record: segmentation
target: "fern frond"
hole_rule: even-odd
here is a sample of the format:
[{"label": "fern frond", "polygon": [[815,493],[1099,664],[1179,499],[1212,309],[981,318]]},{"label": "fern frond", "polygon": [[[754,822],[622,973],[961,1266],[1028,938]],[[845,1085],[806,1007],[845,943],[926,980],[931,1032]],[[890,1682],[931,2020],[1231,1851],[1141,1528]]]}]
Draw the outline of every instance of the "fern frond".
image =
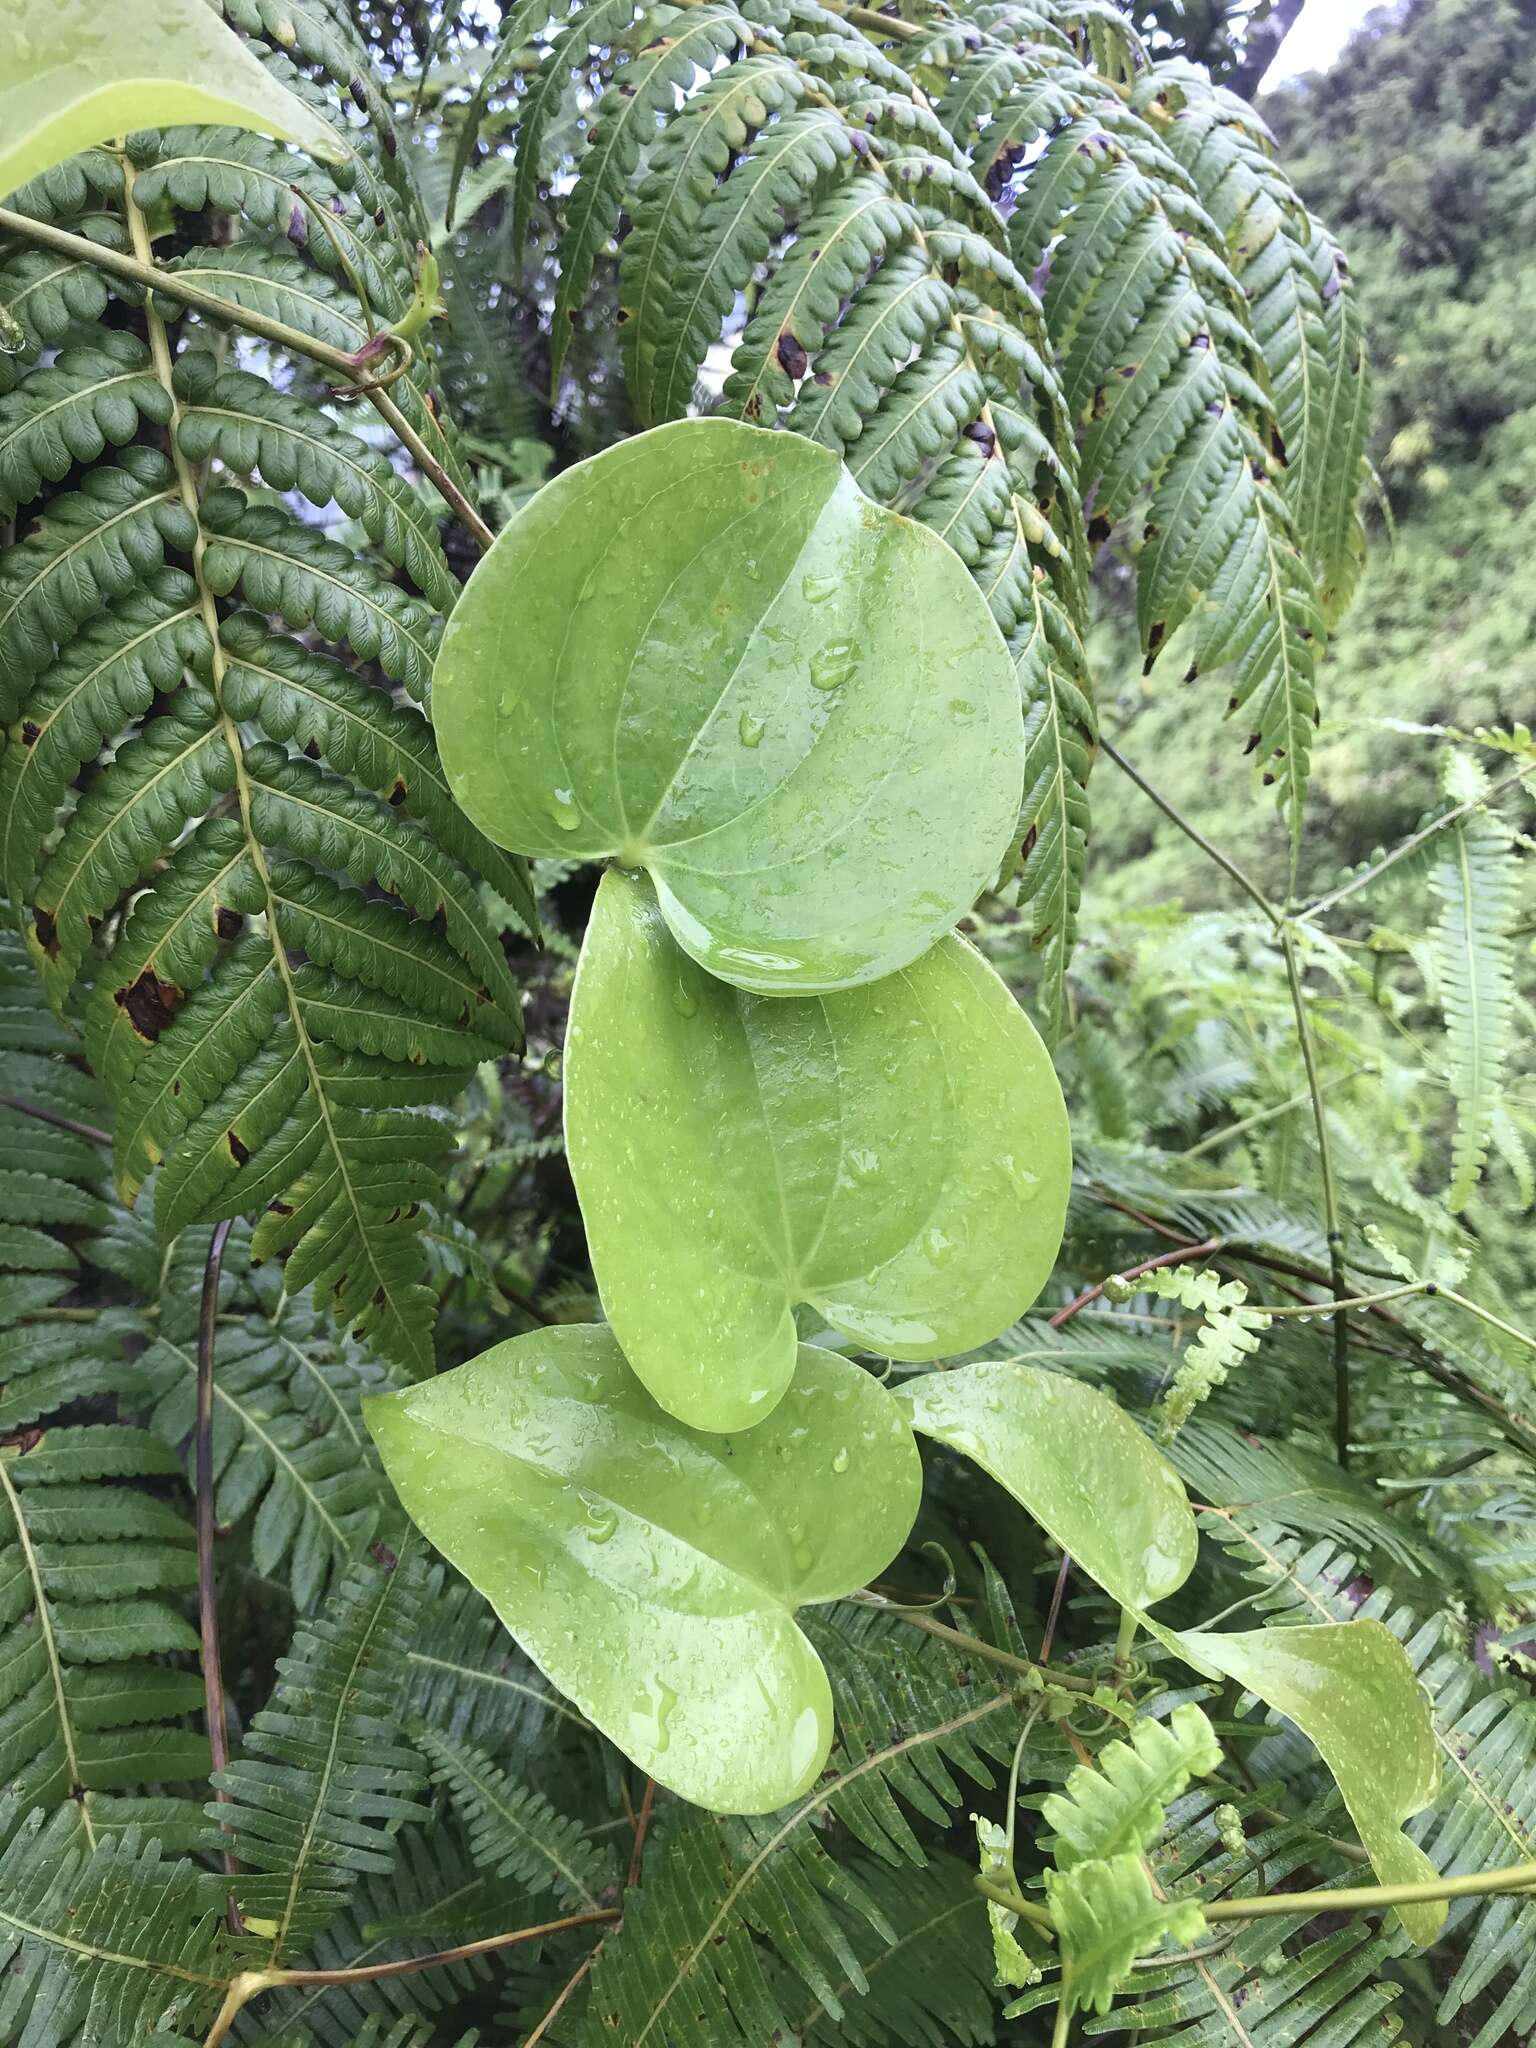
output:
[{"label": "fern frond", "polygon": [[552,1890],[570,1911],[593,1910],[601,1903],[600,1894],[617,1879],[612,1853],[595,1846],[579,1823],[558,1811],[540,1791],[517,1782],[474,1745],[454,1741],[426,1728],[416,1734],[417,1745],[432,1767],[434,1783],[444,1791],[467,1830],[470,1852],[476,1865],[497,1877],[515,1879],[531,1896]]},{"label": "fern frond", "polygon": [[289,1960],[340,1912],[359,1873],[388,1874],[394,1862],[389,1838],[398,1824],[426,1817],[416,1797],[425,1777],[421,1760],[400,1733],[405,1658],[422,1593],[418,1566],[403,1556],[392,1569],[356,1565],[320,1613],[297,1632],[270,1704],[254,1717],[240,1754],[213,1780],[226,1802],[207,1807],[243,1866],[233,1888],[247,1923],[256,1922],[272,1965]]},{"label": "fern frond", "polygon": [[1086,1862],[1145,1850],[1163,1831],[1165,1808],[1183,1792],[1193,1777],[1212,1774],[1221,1764],[1221,1748],[1200,1708],[1187,1704],[1177,1707],[1166,1724],[1148,1719],[1135,1723],[1128,1741],[1113,1741],[1097,1752],[1092,1768],[1080,1765],[1071,1772],[1061,1793],[1048,1794],[1041,1805],[1042,1816],[1054,1833],[1052,1852],[1057,1869],[1065,1871]]},{"label": "fern frond", "polygon": [[[386,1372],[350,1340],[335,1341],[306,1301],[287,1301],[270,1321],[256,1314],[218,1333],[214,1387],[213,1463],[215,1511],[220,1528],[233,1529],[249,1520],[252,1564],[266,1577],[285,1576],[299,1613],[311,1611],[337,1573],[359,1558],[393,1503],[360,1417],[361,1398],[390,1384]],[[163,1327],[137,1366],[149,1396],[148,1427],[174,1449],[188,1444],[194,1422],[196,1359],[194,1333],[172,1336]]]},{"label": "fern frond", "polygon": [[423,1720],[452,1741],[469,1741],[521,1753],[534,1747],[551,1719],[583,1730],[589,1725],[553,1691],[537,1668],[524,1658],[486,1601],[467,1583],[436,1562],[431,1570],[420,1632],[407,1653],[408,1717]]},{"label": "fern frond", "polygon": [[[146,1791],[201,1778],[208,1768],[207,1741],[186,1719],[202,1712],[202,1680],[184,1657],[199,1645],[181,1610],[182,1594],[196,1577],[192,1529],[179,1507],[163,1496],[176,1460],[146,1432],[104,1418],[111,1395],[131,1398],[143,1384],[123,1356],[123,1336],[139,1336],[134,1321],[53,1313],[79,1276],[79,1253],[110,1213],[101,1193],[105,1159],[92,1142],[7,1108],[0,1113],[5,1165],[0,1171],[0,1316],[6,1363],[0,1405],[0,1773],[17,1808],[54,1814],[61,1829],[91,1849],[141,1819],[170,1847],[199,1837],[196,1808],[185,1799]],[[0,940],[0,1093],[75,1119],[102,1113],[88,1080],[56,1059],[70,1041],[37,1001],[15,939]],[[78,1402],[93,1419],[54,1424],[50,1418]]]},{"label": "fern frond", "polygon": [[155,375],[147,348],[132,335],[105,331],[91,344],[63,349],[47,367],[34,370],[9,397],[0,398],[0,517],[8,519],[39,494],[45,482],[60,482],[76,464],[95,462],[109,446],[122,446],[133,440],[144,423],[162,428],[169,423],[172,402]]},{"label": "fern frond", "polygon": [[1430,872],[1430,885],[1442,908],[1432,944],[1438,990],[1446,1021],[1446,1048],[1457,1113],[1449,1203],[1454,1213],[1465,1208],[1483,1168],[1511,1044],[1514,992],[1513,950],[1507,936],[1516,894],[1515,862],[1507,831],[1492,813],[1477,810],[1450,831],[1440,843],[1441,855]]},{"label": "fern frond", "polygon": [[1159,1433],[1164,1441],[1172,1441],[1200,1403],[1227,1379],[1229,1373],[1258,1349],[1261,1334],[1271,1327],[1271,1317],[1247,1306],[1247,1289],[1239,1279],[1223,1280],[1213,1269],[1175,1266],[1155,1269],[1130,1281],[1110,1281],[1105,1290],[1110,1299],[1126,1299],[1139,1290],[1177,1303],[1201,1318],[1197,1334],[1187,1349],[1159,1410]]},{"label": "fern frond", "polygon": [[[7,243],[0,259],[31,293],[26,363],[0,400],[0,512],[20,511],[21,537],[0,562],[0,872],[22,915],[49,996],[63,1013],[87,978],[86,1045],[122,1112],[116,1170],[126,1200],[159,1168],[155,1213],[167,1231],[276,1204],[259,1249],[288,1254],[292,1291],[307,1287],[413,1371],[429,1368],[434,1303],[418,1233],[447,1135],[439,1112],[480,1060],[521,1045],[520,999],[477,888],[482,875],[529,922],[534,914],[523,865],[490,846],[452,803],[426,718],[390,685],[424,703],[441,623],[457,592],[432,511],[386,457],[301,395],[195,344],[176,352],[172,301],[130,307],[126,330],[80,331],[95,296],[70,276],[49,277]],[[333,120],[340,91],[368,114],[345,164],[321,169],[263,135],[202,126],[136,134],[127,161],[91,151],[17,195],[22,210],[90,225],[99,238],[149,248],[143,208],[163,209],[195,233],[222,209],[240,211],[241,235],[229,247],[184,247],[173,263],[225,295],[351,349],[408,308],[424,219],[354,31],[343,14],[240,0],[238,28],[283,85]],[[394,396],[450,475],[463,476],[451,435],[428,402],[433,344],[424,335]],[[237,481],[348,514],[364,544],[344,548],[283,502],[255,497]],[[93,462],[71,492],[52,489],[76,464]]]},{"label": "fern frond", "polygon": [[889,1866],[926,1861],[899,1802],[943,1826],[964,1797],[955,1772],[990,1787],[993,1763],[1006,1765],[1018,1736],[1017,1700],[931,1638],[914,1650],[881,1617],[857,1613],[846,1625],[815,1628],[815,1641],[834,1683],[840,1743],[827,1776],[801,1804],[760,1820],[699,1820],[685,1823],[649,1850],[644,1881],[593,1973],[592,2008],[596,2025],[613,2039],[695,2048],[736,2035],[760,2041],[788,2028],[786,1971],[799,1979],[834,2024],[850,2010],[837,1986],[845,1980],[862,1997],[869,1981],[846,1924],[857,1917],[887,1946],[898,1937],[875,1892],[861,1886],[821,1833],[830,1814],[867,1850]]},{"label": "fern frond", "polygon": [[0,1967],[4,1972],[0,2026],[16,2043],[125,2042],[177,2030],[175,2038],[200,2037],[209,2027],[238,1964],[222,1924],[224,1882],[185,1859],[166,1860],[155,1841],[144,1842],[136,1828],[91,1849],[71,1841],[63,1814],[50,1823],[35,1813],[17,1827],[7,1827],[8,1844],[0,1858]]}]

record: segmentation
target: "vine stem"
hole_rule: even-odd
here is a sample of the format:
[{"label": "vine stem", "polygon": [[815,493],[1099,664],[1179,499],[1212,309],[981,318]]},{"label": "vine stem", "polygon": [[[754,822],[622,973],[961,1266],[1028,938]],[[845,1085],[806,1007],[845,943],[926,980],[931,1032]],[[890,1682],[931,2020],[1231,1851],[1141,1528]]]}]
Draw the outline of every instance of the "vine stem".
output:
[{"label": "vine stem", "polygon": [[[1344,1303],[1349,1293],[1343,1250],[1342,1221],[1316,1050],[1296,946],[1294,920],[1277,909],[1244,869],[1211,841],[1109,741],[1101,740],[1101,749],[1165,816],[1235,882],[1271,925],[1281,947],[1311,1105],[1320,1162],[1322,1203],[1330,1269],[1330,1282],[1335,1302]],[[1351,1422],[1348,1319],[1341,1310],[1334,1319],[1333,1354],[1335,1390],[1334,1451],[1339,1465],[1348,1465]]]},{"label": "vine stem", "polygon": [[1149,1258],[1112,1275],[1090,1287],[1048,1318],[1049,1326],[1058,1330],[1083,1309],[1102,1296],[1110,1280],[1128,1282],[1150,1271],[1206,1257],[1220,1250],[1225,1242],[1215,1236],[1201,1242],[1175,1248]]},{"label": "vine stem", "polygon": [[1090,1680],[1021,1658],[924,1614],[893,1606],[878,1596],[866,1595],[850,1597],[938,1638],[976,1657],[1063,1690],[1091,1694],[1097,1688]]},{"label": "vine stem", "polygon": [[[232,1223],[227,1218],[215,1226],[205,1264],[198,1324],[194,1453],[198,1606],[207,1725],[212,1771],[216,1777],[227,1769],[229,1753],[217,1607],[213,1457],[214,1354],[218,1296],[223,1258]],[[226,1910],[231,1933],[238,1937],[244,1930],[239,1908],[232,1895]],[[226,1873],[236,1875],[240,1865],[227,1847],[222,1858]],[[220,1805],[229,1802],[229,1793],[216,1785],[215,1798]]]},{"label": "vine stem", "polygon": [[[1211,1924],[1326,1912],[1369,1912],[1410,1904],[1443,1902],[1468,1897],[1522,1894],[1536,1889],[1536,1862],[1526,1862],[1494,1871],[1409,1884],[1273,1894],[1200,1903],[1206,1921]],[[1050,1913],[982,1877],[972,1881],[984,1896],[1055,1934]]]},{"label": "vine stem", "polygon": [[396,1978],[455,1963],[517,1944],[593,1923],[612,1923],[621,1916],[618,1908],[601,1908],[489,1937],[423,1956],[404,1958],[376,1964],[329,1970],[293,1970],[278,1968],[241,1972],[230,1982],[224,2002],[204,2042],[204,2048],[219,2048],[240,2012],[253,1999],[271,1989],[299,1986],[325,1987]]},{"label": "vine stem", "polygon": [[[360,370],[355,357],[275,318],[242,306],[185,281],[148,258],[111,249],[8,208],[0,207],[0,229],[167,298],[207,317],[242,330],[310,360],[350,386]],[[483,551],[494,541],[494,533],[407,420],[385,386],[370,380],[361,390]],[[410,345],[401,337],[392,338],[402,372],[411,362]]]}]

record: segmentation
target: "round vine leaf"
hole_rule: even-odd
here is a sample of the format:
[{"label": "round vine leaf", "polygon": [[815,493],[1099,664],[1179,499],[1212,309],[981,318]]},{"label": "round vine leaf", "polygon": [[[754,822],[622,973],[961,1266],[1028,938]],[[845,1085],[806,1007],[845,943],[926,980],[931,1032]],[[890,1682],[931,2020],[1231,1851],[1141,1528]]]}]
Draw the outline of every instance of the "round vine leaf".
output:
[{"label": "round vine leaf", "polygon": [[[1237,1633],[1177,1632],[1146,1620],[1150,1633],[1198,1669],[1231,1678],[1295,1724],[1316,1748],[1333,1775],[1379,1882],[1388,1885],[1432,1883],[1441,1873],[1399,1824],[1431,1803],[1439,1788],[1439,1763],[1429,1710],[1403,1645],[1380,1621],[1361,1621],[1278,1627]],[[1398,1904],[1393,1909],[1408,1935],[1421,1947],[1436,1940],[1448,1911],[1442,1901]]]},{"label": "round vine leaf", "polygon": [[1071,1171],[1066,1112],[1048,1053],[1002,982],[970,946],[953,936],[875,986],[792,1000],[757,997],[714,979],[672,941],[648,883],[611,870],[600,884],[576,976],[565,1053],[567,1147],[603,1307],[634,1369],[663,1407],[699,1429],[742,1429],[769,1413],[794,1372],[797,1302],[875,1351],[907,1360],[952,1355],[991,1340],[1032,1302],[1048,1275],[1061,1238]]},{"label": "round vine leaf", "polygon": [[686,1799],[718,1811],[768,1812],[805,1792],[824,1766],[833,1730],[827,1674],[794,1618],[797,1607],[843,1596],[879,1573],[899,1550],[917,1513],[921,1460],[901,1410],[875,1378],[828,1351],[802,1347],[793,1386],[770,1419],[734,1437],[696,1432],[665,1414],[638,1383],[607,1327],[566,1325],[518,1337],[427,1383],[365,1402],[365,1417],[403,1505],[431,1542],[484,1593],[512,1634],[557,1687],[646,1772]]},{"label": "round vine leaf", "polygon": [[1140,1609],[1177,1591],[1193,1570],[1199,1538],[1183,1484],[1172,1466],[1110,1398],[1063,1376],[1010,1361],[996,1361],[915,1378],[894,1393],[916,1429],[972,1459],[1009,1491],[1083,1570],[1123,1606]]},{"label": "round vine leaf", "polygon": [[187,123],[231,124],[297,143],[317,156],[336,162],[349,154],[336,133],[265,69],[237,35],[201,0],[49,0],[45,6],[28,6],[20,0],[0,12],[0,199],[56,163],[96,144],[141,128]]},{"label": "round vine leaf", "polygon": [[777,994],[815,993],[875,979],[914,960],[967,909],[998,868],[1017,820],[1022,790],[1022,717],[1013,663],[977,587],[951,548],[930,531],[865,499],[833,453],[801,438],[721,420],[679,421],[629,440],[555,478],[494,543],[453,612],[436,665],[432,713],[453,793],[489,837],[524,854],[617,860],[650,873],[673,935],[709,971],[742,987]]}]

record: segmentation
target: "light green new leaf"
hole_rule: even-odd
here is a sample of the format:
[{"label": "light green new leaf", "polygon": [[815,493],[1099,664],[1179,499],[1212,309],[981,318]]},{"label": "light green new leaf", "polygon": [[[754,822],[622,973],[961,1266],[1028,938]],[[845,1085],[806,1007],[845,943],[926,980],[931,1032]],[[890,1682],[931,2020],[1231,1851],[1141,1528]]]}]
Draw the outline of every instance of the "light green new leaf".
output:
[{"label": "light green new leaf", "polygon": [[1015,1496],[1084,1572],[1123,1605],[1138,1608],[1165,1598],[1183,1584],[1194,1564],[1198,1535],[1182,1482],[1172,1467],[1112,1400],[1070,1379],[1011,1361],[996,1361],[923,1376],[898,1389],[896,1397],[908,1410],[914,1427],[972,1459]]},{"label": "light green new leaf", "polygon": [[[1438,1754],[1426,1704],[1402,1644],[1380,1623],[1370,1619],[1345,1623],[1279,1627],[1236,1633],[1175,1632],[1146,1621],[1151,1633],[1198,1668],[1233,1679],[1294,1723],[1314,1745],[1334,1777],[1379,1880],[1388,1885],[1423,1883],[1437,1878],[1436,1866],[1404,1834],[1399,1824],[1430,1803],[1439,1788]],[[1421,1947],[1435,1940],[1447,1916],[1444,1902],[1394,1907],[1405,1930]]]},{"label": "light green new leaf", "polygon": [[434,719],[448,777],[463,808],[497,843],[528,854],[618,861],[651,872],[666,920],[682,946],[717,976],[762,993],[815,993],[873,980],[912,962],[965,912],[999,866],[1020,810],[1023,764],[1019,691],[1002,637],[958,557],[932,532],[865,499],[833,453],[806,440],[721,420],[679,421],[620,444],[547,484],[477,566],[445,634],[434,681]]},{"label": "light green new leaf", "polygon": [[432,1542],[473,1582],[553,1683],[646,1772],[679,1795],[717,1811],[768,1812],[805,1793],[824,1765],[833,1732],[827,1673],[793,1618],[798,1607],[843,1596],[876,1575],[898,1551],[917,1513],[921,1461],[900,1409],[872,1376],[827,1351],[803,1347],[794,1384],[771,1418],[734,1437],[693,1432],[660,1410],[629,1370],[608,1328],[567,1325],[521,1336],[430,1382],[364,1403],[366,1419],[403,1505]]},{"label": "light green new leaf", "polygon": [[787,1001],[745,994],[711,977],[671,940],[648,883],[610,870],[598,891],[573,995],[566,1049],[566,1142],[603,1306],[633,1367],[661,1405],[698,1428],[740,1429],[767,1415],[795,1370],[794,1304],[807,1301],[836,1328],[889,1356],[918,1360],[973,1350],[1013,1322],[1045,1283],[1061,1237],[1070,1175],[1069,1135],[1060,1090],[1039,1037],[997,976],[966,943],[953,936],[877,986]]},{"label": "light green new leaf", "polygon": [[348,153],[337,135],[273,77],[205,0],[48,0],[41,5],[16,2],[0,9],[0,198],[8,195],[39,173],[83,150],[140,128],[196,123],[233,125],[292,142],[324,159],[339,161]]},{"label": "light green new leaf", "polygon": [[1049,1794],[1042,1803],[1042,1816],[1055,1835],[1054,1854],[1058,1867],[1065,1870],[1085,1861],[1147,1849],[1163,1831],[1166,1806],[1183,1792],[1192,1777],[1216,1772],[1223,1756],[1210,1722],[1197,1706],[1186,1704],[1176,1708],[1167,1723],[1144,1719],[1133,1726],[1129,1741],[1113,1741],[1098,1752],[1091,1766],[1079,1765],[1068,1775],[1064,1792]]},{"label": "light green new leaf", "polygon": [[1067,1871],[1046,1871],[1048,1902],[1057,1931],[1061,1961],[1061,2000],[1068,2014],[1084,2008],[1102,2015],[1109,2012],[1115,1993],[1123,1986],[1137,1957],[1149,1953],[1171,1935],[1178,1944],[1191,1947],[1206,1931],[1207,1924],[1197,1899],[1160,1900],[1153,1889],[1150,1874],[1139,1853],[1131,1852],[1080,1864]]}]

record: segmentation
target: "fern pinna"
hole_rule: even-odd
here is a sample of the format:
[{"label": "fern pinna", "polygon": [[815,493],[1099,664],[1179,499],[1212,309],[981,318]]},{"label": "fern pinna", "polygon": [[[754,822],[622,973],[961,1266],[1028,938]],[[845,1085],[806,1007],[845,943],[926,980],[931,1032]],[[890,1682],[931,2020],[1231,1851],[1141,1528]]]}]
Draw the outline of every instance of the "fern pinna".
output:
[{"label": "fern pinna", "polygon": [[[25,339],[0,402],[0,510],[18,531],[0,572],[0,702],[9,731],[0,774],[0,863],[52,1003],[79,1027],[90,1061],[118,1104],[114,1169],[129,1201],[153,1174],[155,1217],[167,1238],[191,1223],[263,1211],[257,1251],[287,1253],[289,1287],[316,1286],[340,1318],[417,1372],[430,1366],[433,1307],[419,1237],[444,1144],[442,1112],[476,1062],[521,1044],[519,995],[476,886],[481,875],[531,915],[522,869],[475,832],[450,799],[423,710],[441,621],[458,589],[430,505],[379,450],[330,417],[278,362],[242,351],[214,326],[179,320],[180,308],[13,241],[0,255],[0,286]],[[180,129],[140,134],[48,172],[17,197],[17,210],[218,285],[227,303],[279,310],[299,331],[353,347],[411,304],[419,213],[388,135],[325,174],[266,138],[233,130]],[[330,95],[281,56],[299,32],[284,10],[239,11],[271,68],[323,109]],[[463,474],[420,367],[397,384],[397,402],[448,472]],[[308,18],[297,50],[345,85],[357,68],[323,15]],[[303,505],[346,515],[355,544],[341,545]]]},{"label": "fern pinna", "polygon": [[[517,152],[513,246],[523,243],[542,180],[572,178],[558,205],[553,355],[556,378],[595,271],[617,238],[618,314],[631,397],[642,423],[679,417],[698,397],[746,420],[783,424],[835,448],[869,495],[913,513],[945,536],[971,567],[1014,654],[1026,710],[1027,754],[1017,887],[1044,958],[1044,1006],[1057,1023],[1078,905],[1096,724],[1083,646],[1090,548],[1135,518],[1141,629],[1149,667],[1182,625],[1187,670],[1233,665],[1232,708],[1246,717],[1253,751],[1299,836],[1323,636],[1358,571],[1367,380],[1361,332],[1343,262],[1287,182],[1253,111],[1185,66],[1151,66],[1130,24],[1107,9],[989,4],[909,19],[787,0],[665,9],[609,3],[564,11],[535,2],[512,8],[471,112],[501,99],[484,132]],[[731,347],[728,373],[711,368],[722,333]]]}]

